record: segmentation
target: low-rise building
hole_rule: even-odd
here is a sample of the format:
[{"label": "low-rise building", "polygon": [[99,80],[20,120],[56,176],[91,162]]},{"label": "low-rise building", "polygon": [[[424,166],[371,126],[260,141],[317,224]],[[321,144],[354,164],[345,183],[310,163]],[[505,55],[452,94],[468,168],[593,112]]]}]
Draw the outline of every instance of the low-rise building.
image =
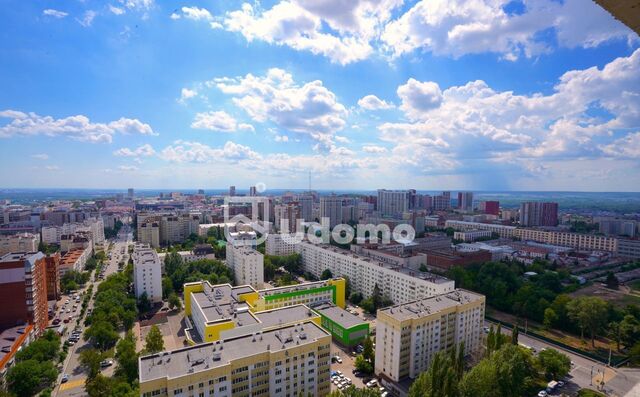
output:
[{"label": "low-rise building", "polygon": [[492,237],[492,232],[488,230],[470,230],[468,231],[458,231],[454,232],[454,239],[465,242],[473,242],[480,239],[486,239]]},{"label": "low-rise building", "polygon": [[425,252],[427,259],[427,267],[446,271],[456,266],[460,266],[465,267],[474,264],[486,262],[492,260],[492,253],[486,250],[468,251],[457,251],[452,248],[439,250],[430,250]]},{"label": "low-rise building", "polygon": [[344,346],[354,346],[362,342],[369,334],[369,323],[330,302],[327,302],[312,306],[312,310],[319,314],[321,318],[321,324],[324,329],[331,333],[334,339]]},{"label": "low-rise building", "polygon": [[6,375],[8,371],[15,363],[15,355],[35,339],[34,325],[28,324],[23,326],[17,326],[5,329],[0,332],[0,390],[6,390]]},{"label": "low-rise building", "polygon": [[455,291],[378,310],[377,314],[375,360],[375,374],[388,381],[397,382],[409,378],[413,379],[428,369],[435,354],[440,351],[451,351],[464,343],[464,355],[478,352],[481,347],[481,332],[484,320],[485,304],[485,296],[457,288]]},{"label": "low-rise building", "polygon": [[59,272],[60,280],[68,272],[73,270],[74,271],[80,272],[84,270],[85,265],[91,256],[92,252],[90,246],[85,248],[79,248],[73,249],[65,253],[62,257],[60,261],[59,268]]}]

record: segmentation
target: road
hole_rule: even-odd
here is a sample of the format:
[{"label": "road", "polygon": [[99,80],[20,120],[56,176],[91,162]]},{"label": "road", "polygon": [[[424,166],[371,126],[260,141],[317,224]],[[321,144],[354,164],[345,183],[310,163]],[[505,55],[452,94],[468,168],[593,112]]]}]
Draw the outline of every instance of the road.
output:
[{"label": "road", "polygon": [[[57,381],[56,386],[53,392],[53,396],[68,397],[78,397],[87,395],[84,390],[84,386],[86,378],[86,373],[79,363],[80,352],[91,346],[81,338],[79,342],[69,348],[68,355],[63,364],[63,369]],[[111,254],[111,258],[104,262],[104,278],[118,271],[118,265],[121,261],[126,264],[129,258],[128,247],[132,240],[132,236],[125,227],[114,241],[111,250],[107,248],[106,255]],[[99,280],[96,273],[96,277],[91,279],[85,286],[82,292],[85,292],[89,287],[89,285],[93,285],[93,293],[95,294],[98,284],[103,280]],[[62,340],[66,340],[75,325],[75,320],[76,316],[67,331]],[[111,376],[114,370],[114,366],[103,369],[103,374]],[[80,329],[84,335],[85,328],[84,324],[84,319],[80,320]],[[68,374],[69,380],[65,383],[61,383],[61,379],[64,374]],[[88,309],[93,309],[93,298],[89,304]]]},{"label": "road", "polygon": [[[604,389],[609,396],[624,396],[635,397],[640,396],[640,392],[631,390],[640,383],[640,369],[623,368],[617,369],[606,366],[596,361],[527,335],[520,333],[518,337],[519,343],[532,347],[537,352],[544,348],[553,348],[560,351],[568,356],[572,362],[572,368],[568,378],[567,386],[559,391],[571,394],[582,388],[587,388],[596,389],[596,385],[604,379],[605,384]],[[511,330],[502,326],[502,334],[511,335]],[[487,321],[485,326],[489,326],[491,323]]]}]

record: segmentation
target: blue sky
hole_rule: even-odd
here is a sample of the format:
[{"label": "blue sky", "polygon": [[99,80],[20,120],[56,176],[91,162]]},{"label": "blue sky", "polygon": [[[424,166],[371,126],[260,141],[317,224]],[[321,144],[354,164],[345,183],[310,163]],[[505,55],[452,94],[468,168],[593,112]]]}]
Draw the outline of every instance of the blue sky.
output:
[{"label": "blue sky", "polygon": [[269,188],[305,188],[311,173],[313,188],[334,189],[410,188],[427,189],[635,191],[640,183],[640,38],[591,1],[583,0],[550,1],[450,0],[299,0],[246,3],[235,1],[165,1],[142,0],[9,2],[5,2],[0,21],[0,175],[3,187],[208,188],[264,184]]}]

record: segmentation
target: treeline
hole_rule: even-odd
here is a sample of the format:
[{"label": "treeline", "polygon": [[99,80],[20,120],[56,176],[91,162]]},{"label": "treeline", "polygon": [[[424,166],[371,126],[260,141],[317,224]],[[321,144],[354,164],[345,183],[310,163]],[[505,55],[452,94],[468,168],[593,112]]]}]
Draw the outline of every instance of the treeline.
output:
[{"label": "treeline", "polygon": [[112,228],[104,228],[104,234],[106,239],[116,238],[118,234],[123,225],[123,221],[117,220],[116,219],[113,230]]},{"label": "treeline", "polygon": [[427,371],[420,374],[409,390],[409,397],[517,397],[525,395],[535,395],[550,379],[560,379],[570,372],[570,359],[565,355],[553,349],[547,349],[534,358],[530,351],[518,346],[517,337],[510,339],[498,331],[494,334],[492,330],[486,357],[465,373],[464,344],[447,352],[443,351],[436,353]]},{"label": "treeline", "polygon": [[558,329],[582,336],[588,335],[594,347],[596,337],[607,336],[626,347],[630,348],[640,339],[640,307],[631,305],[621,309],[598,297],[589,296],[573,298],[566,293],[575,290],[576,285],[566,270],[562,269],[552,272],[553,265],[545,261],[538,261],[525,269],[539,274],[524,279],[525,266],[516,262],[489,262],[464,268],[454,267],[447,275],[456,281],[456,286],[485,294],[488,305],[502,311],[540,323],[547,329],[552,328]]},{"label": "treeline", "polygon": [[219,260],[203,259],[188,263],[184,263],[181,257],[175,250],[166,255],[165,260],[165,275],[163,278],[163,294],[166,298],[173,292],[178,293],[182,292],[184,283],[203,280],[207,280],[213,284],[233,283],[233,271]]},{"label": "treeline", "polygon": [[278,256],[264,255],[264,276],[266,281],[272,281],[277,280],[281,282],[287,282],[295,283],[295,276],[303,275],[302,260],[302,255],[295,253],[283,256]]},{"label": "treeline", "polygon": [[61,360],[61,344],[60,337],[52,330],[47,330],[40,338],[32,342],[16,354],[15,363],[8,371],[6,375],[6,380],[10,396],[23,397],[30,397],[36,395],[41,392],[40,396],[51,395],[51,390],[49,389],[53,384],[58,376],[58,372],[54,363]]},{"label": "treeline", "polygon": [[[81,363],[88,371],[88,376],[84,386],[90,397],[110,396],[115,397],[133,397],[139,395],[138,388],[138,357],[135,339],[131,330],[137,318],[138,313],[135,298],[131,286],[133,279],[133,266],[129,263],[122,272],[109,275],[105,280],[98,285],[93,310],[84,322],[89,326],[84,334],[84,339],[90,342],[93,347],[82,351],[80,359]],[[114,346],[117,365],[113,378],[100,375],[100,362],[113,354]],[[122,329],[126,332],[125,337],[120,340],[118,331]]]},{"label": "treeline", "polygon": [[90,341],[95,348],[105,351],[114,347],[119,338],[118,329],[131,330],[137,318],[136,300],[131,290],[132,276],[133,269],[131,265],[127,265],[123,272],[110,275],[102,282],[98,286],[92,313],[86,318],[85,323],[89,326],[84,335],[85,340]]}]

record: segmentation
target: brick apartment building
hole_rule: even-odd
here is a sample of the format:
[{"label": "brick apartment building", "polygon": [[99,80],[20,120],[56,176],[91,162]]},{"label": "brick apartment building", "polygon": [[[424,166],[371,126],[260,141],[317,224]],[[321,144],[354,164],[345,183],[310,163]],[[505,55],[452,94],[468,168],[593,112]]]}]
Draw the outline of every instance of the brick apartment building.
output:
[{"label": "brick apartment building", "polygon": [[34,252],[28,253],[21,252],[4,254],[0,259],[0,302],[8,303],[0,311],[0,329],[5,329],[29,323],[33,324],[36,335],[41,334],[47,326],[48,318],[48,307],[46,277],[46,263],[44,254],[40,252]]},{"label": "brick apartment building", "polygon": [[59,270],[61,258],[59,253],[56,253],[52,255],[48,255],[45,257],[46,269],[46,275],[47,297],[48,300],[58,300],[60,296],[60,277]]}]

